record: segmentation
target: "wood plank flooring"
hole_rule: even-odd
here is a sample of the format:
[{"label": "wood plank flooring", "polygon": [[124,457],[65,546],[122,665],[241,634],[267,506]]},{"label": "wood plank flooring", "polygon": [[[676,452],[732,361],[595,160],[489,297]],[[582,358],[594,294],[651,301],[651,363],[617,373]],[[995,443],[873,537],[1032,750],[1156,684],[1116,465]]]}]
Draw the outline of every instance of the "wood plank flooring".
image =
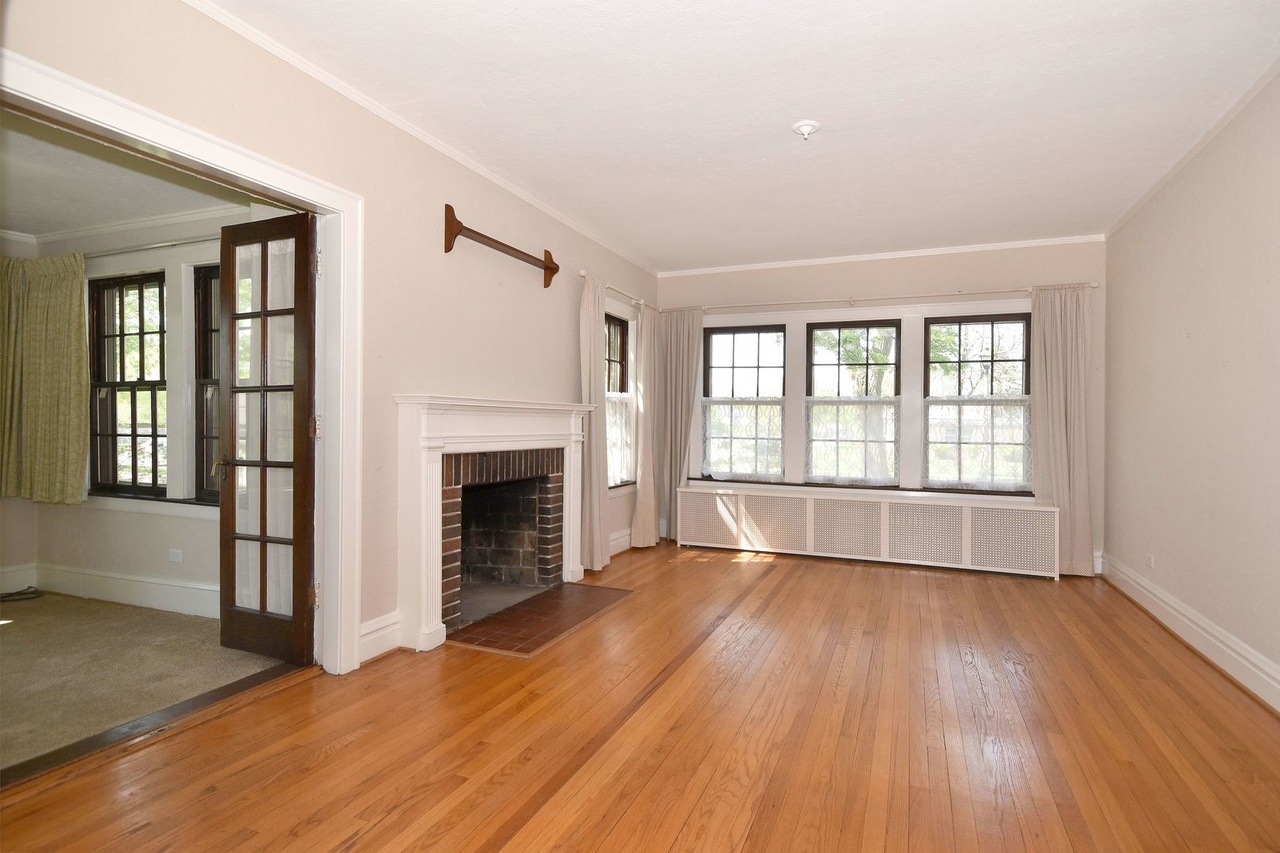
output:
[{"label": "wood plank flooring", "polygon": [[588,582],[636,590],[628,599],[545,652],[527,660],[448,646],[426,653],[394,652],[345,677],[296,678],[199,721],[0,792],[0,847],[6,851],[129,850],[733,851],[1280,850],[1280,718],[1240,690],[1105,582],[1089,579],[1045,580],[664,547],[626,553]]}]

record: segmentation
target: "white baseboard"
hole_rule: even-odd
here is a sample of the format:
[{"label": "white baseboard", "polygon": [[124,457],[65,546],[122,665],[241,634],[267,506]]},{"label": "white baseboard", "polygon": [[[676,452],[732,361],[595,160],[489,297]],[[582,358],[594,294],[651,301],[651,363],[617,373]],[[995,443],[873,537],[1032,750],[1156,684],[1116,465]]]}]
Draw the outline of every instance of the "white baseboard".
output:
[{"label": "white baseboard", "polygon": [[401,628],[399,611],[397,610],[360,624],[359,662],[362,663],[386,652],[401,647],[400,638]]},{"label": "white baseboard", "polygon": [[1162,588],[1110,555],[1105,555],[1106,576],[1109,581],[1136,601],[1173,632],[1272,707],[1280,711],[1280,664],[1269,659]]},{"label": "white baseboard", "polygon": [[1104,575],[1106,572],[1106,559],[1103,550],[1094,550],[1093,555],[1094,571],[1095,575]]},{"label": "white baseboard", "polygon": [[610,556],[615,555],[631,548],[631,530],[624,530],[613,533],[610,537]]},{"label": "white baseboard", "polygon": [[145,576],[135,576],[97,570],[42,564],[37,569],[38,581],[36,585],[43,590],[212,618],[219,618],[219,585]]},{"label": "white baseboard", "polygon": [[38,573],[38,564],[31,563],[11,566],[0,568],[0,592],[7,593],[18,591],[30,586],[39,586]]}]

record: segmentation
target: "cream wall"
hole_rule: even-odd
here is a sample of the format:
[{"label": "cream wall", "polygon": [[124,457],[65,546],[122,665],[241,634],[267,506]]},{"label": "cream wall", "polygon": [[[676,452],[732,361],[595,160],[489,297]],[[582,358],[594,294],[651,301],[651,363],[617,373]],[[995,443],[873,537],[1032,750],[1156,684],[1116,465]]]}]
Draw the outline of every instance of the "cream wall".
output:
[{"label": "cream wall", "polygon": [[27,500],[19,498],[2,498],[0,502],[0,570],[26,566],[36,563],[38,558],[37,533],[37,516],[36,505]]},{"label": "cream wall", "polygon": [[[6,5],[6,48],[364,198],[363,385],[361,619],[370,620],[396,610],[396,416],[392,393],[425,393],[562,402],[579,401],[577,314],[581,284],[574,272],[582,267],[638,295],[654,298],[655,282],[650,274],[176,0],[14,0]],[[452,202],[463,222],[526,250],[550,249],[563,269],[546,291],[537,270],[463,239],[449,255],[443,253],[443,206]]]},{"label": "cream wall", "polygon": [[[1104,492],[1106,338],[1104,334],[1108,305],[1105,244],[1098,240],[1054,245],[949,253],[780,268],[664,277],[659,279],[659,305],[663,308],[852,297],[861,300],[942,302],[965,300],[965,294],[1013,290],[1039,285],[1095,281],[1101,286],[1093,292],[1092,344],[1090,352],[1089,440],[1092,515],[1095,552],[1103,548]],[[1009,298],[1014,293],[970,298]],[[767,313],[768,308],[744,308]]]},{"label": "cream wall", "polygon": [[1276,337],[1280,322],[1280,80],[1274,80],[1112,235],[1108,245],[1109,304],[1107,406],[1107,554],[1109,570],[1155,613],[1274,704],[1280,701],[1280,519],[1275,489],[1280,477],[1280,390],[1276,370]]}]

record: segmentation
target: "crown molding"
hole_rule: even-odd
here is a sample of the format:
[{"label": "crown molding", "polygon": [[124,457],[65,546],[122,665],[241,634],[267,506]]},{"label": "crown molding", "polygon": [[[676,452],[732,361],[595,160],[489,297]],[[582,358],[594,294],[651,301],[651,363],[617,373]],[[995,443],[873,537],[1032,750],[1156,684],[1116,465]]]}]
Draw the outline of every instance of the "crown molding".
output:
[{"label": "crown molding", "polygon": [[763,270],[784,269],[801,267],[955,254],[1101,242],[1105,242],[1106,236],[1101,234],[1068,237],[926,249],[775,262],[657,272],[658,279]]},{"label": "crown molding", "polygon": [[652,266],[639,260],[630,252],[599,236],[554,208],[541,201],[437,138],[427,133],[380,103],[326,71],[266,34],[206,0],[182,0],[186,5],[203,14],[298,70],[456,162],[649,274],[654,274]]},{"label": "crown molding", "polygon": [[34,248],[38,248],[39,238],[35,235],[4,229],[0,229],[0,240],[21,244],[28,245]]},{"label": "crown molding", "polygon": [[[38,235],[35,239],[40,243],[67,240],[78,240],[140,230],[223,218],[235,213],[244,213],[249,208],[232,204],[179,213],[141,218],[106,225],[67,230]],[[218,239],[218,234],[211,234],[209,239]]]}]

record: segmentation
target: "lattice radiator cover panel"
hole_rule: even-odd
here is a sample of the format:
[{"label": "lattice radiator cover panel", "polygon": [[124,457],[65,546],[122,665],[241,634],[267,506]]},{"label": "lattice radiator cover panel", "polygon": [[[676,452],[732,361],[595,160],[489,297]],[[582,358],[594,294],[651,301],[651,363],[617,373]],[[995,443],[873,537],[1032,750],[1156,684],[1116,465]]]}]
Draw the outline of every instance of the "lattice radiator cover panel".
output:
[{"label": "lattice radiator cover panel", "polygon": [[879,499],[861,494],[856,497],[834,497],[828,489],[815,494],[797,489],[785,493],[746,486],[714,490],[688,489],[679,490],[679,544],[896,562],[1034,575],[1057,578],[1057,508],[1025,504],[990,504],[958,499]]}]

